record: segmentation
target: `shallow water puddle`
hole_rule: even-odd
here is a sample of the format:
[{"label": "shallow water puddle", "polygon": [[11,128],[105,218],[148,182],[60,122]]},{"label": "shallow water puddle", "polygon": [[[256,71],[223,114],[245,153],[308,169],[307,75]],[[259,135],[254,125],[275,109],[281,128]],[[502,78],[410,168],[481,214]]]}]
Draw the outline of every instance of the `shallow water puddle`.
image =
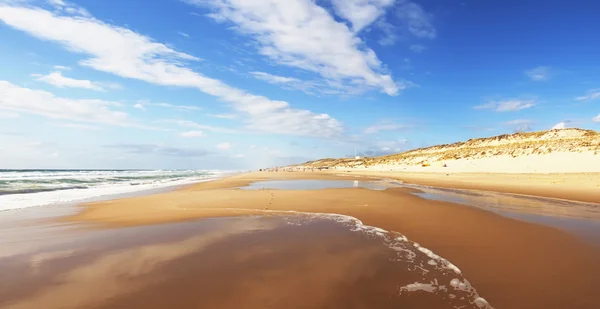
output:
[{"label": "shallow water puddle", "polygon": [[336,188],[364,188],[374,190],[384,190],[393,187],[397,187],[397,185],[388,182],[380,181],[345,180],[271,180],[267,181],[260,181],[252,183],[247,186],[240,188],[244,190],[258,190],[262,189],[285,190],[318,190]]}]

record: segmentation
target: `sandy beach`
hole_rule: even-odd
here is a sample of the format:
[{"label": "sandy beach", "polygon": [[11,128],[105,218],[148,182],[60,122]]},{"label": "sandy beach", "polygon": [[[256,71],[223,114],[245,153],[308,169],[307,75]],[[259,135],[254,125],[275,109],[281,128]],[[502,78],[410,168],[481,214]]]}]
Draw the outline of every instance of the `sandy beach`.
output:
[{"label": "sandy beach", "polygon": [[[120,244],[122,250],[138,248],[145,253],[130,253],[126,257],[159,256],[157,264],[143,272],[144,276],[120,274],[141,285],[123,296],[114,296],[114,303],[92,297],[98,308],[122,308],[136,306],[159,308],[167,303],[152,297],[157,295],[185,306],[196,292],[179,288],[180,275],[188,271],[203,277],[186,277],[187,284],[205,286],[217,277],[222,287],[204,290],[205,303],[214,308],[232,308],[243,304],[247,308],[280,307],[287,302],[299,303],[295,308],[391,308],[401,306],[408,308],[454,308],[462,305],[450,301],[466,300],[469,309],[484,306],[474,301],[479,295],[495,308],[593,308],[599,305],[595,290],[600,270],[597,261],[600,257],[599,247],[584,242],[571,233],[555,228],[512,219],[487,211],[467,206],[423,199],[413,194],[417,189],[391,187],[384,190],[361,188],[333,188],[318,190],[244,190],[239,188],[258,181],[314,179],[358,182],[393,176],[386,173],[362,176],[351,173],[317,173],[264,172],[237,175],[167,193],[86,204],[76,214],[58,219],[69,224],[85,224],[86,228],[78,233],[112,231],[109,243]],[[210,237],[211,241],[175,238],[150,236],[145,240],[133,240],[126,231],[137,231],[135,235],[144,235],[140,230],[204,222],[218,218],[261,218],[295,216],[296,212],[348,215],[362,221],[361,226],[375,226],[370,237],[360,239],[350,234],[328,232],[337,228],[328,225],[315,235],[313,228],[296,230],[287,233],[262,221],[240,224],[234,221],[203,235]],[[31,279],[39,285],[38,291],[11,291],[7,308],[34,308],[55,293],[52,288],[43,288],[52,275],[43,279]],[[73,267],[87,263],[100,266],[83,267],[81,271],[98,267],[109,272],[114,268],[101,262],[101,257],[114,256],[113,250],[99,249],[73,258],[73,262],[64,261],[54,274],[73,276]],[[398,247],[394,254],[407,250],[425,258],[417,264],[402,260],[393,267],[383,262],[390,247]],[[260,236],[248,237],[248,231],[277,231],[268,235],[286,235],[285,241],[268,237],[270,251],[266,252]],[[390,245],[379,229],[401,233],[397,237],[406,237],[408,246]],[[460,297],[445,291],[463,291],[454,283],[467,281],[476,289],[476,294]],[[440,260],[428,260],[420,246],[431,250],[461,270],[456,273]],[[434,184],[433,176],[392,175],[402,180]],[[243,279],[248,281],[231,289],[253,288],[247,293],[238,292],[233,299],[225,286]],[[239,264],[240,252],[260,254],[250,264]],[[174,249],[139,246],[148,242],[160,246],[177,246],[183,253],[171,255]],[[189,256],[211,259],[210,269],[200,266]],[[158,274],[168,279],[159,285],[149,284]],[[146,269],[149,262],[136,257],[139,264],[132,269]],[[492,175],[481,177],[489,188],[493,188]],[[89,275],[80,280],[107,280],[101,276]],[[204,243],[212,252],[204,254],[196,248]],[[385,250],[371,241],[383,237],[380,242],[388,245]],[[245,249],[231,251],[230,240]],[[462,182],[447,181],[444,185],[460,187]],[[299,298],[298,290],[313,286]],[[277,286],[276,297],[266,292]],[[327,295],[317,292],[320,288],[332,292]],[[263,269],[263,272],[250,272],[251,268]],[[56,305],[67,300],[54,298]],[[515,193],[535,194],[535,190]],[[74,297],[66,292],[65,299]],[[500,175],[497,183],[505,181]],[[76,305],[84,300],[70,302]],[[402,270],[394,268],[403,265]]]}]

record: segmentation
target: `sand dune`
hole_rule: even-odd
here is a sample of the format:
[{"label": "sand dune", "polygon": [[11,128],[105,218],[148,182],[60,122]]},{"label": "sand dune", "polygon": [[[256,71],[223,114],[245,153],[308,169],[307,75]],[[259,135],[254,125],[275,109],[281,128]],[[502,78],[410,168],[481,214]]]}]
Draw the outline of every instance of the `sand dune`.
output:
[{"label": "sand dune", "polygon": [[399,171],[422,172],[468,172],[505,173],[567,173],[600,172],[600,133],[595,131],[578,129],[560,129],[537,132],[508,134],[487,138],[472,139],[468,141],[417,149],[401,153],[378,157],[354,159],[325,159],[307,162],[297,167],[324,167],[339,170]]}]

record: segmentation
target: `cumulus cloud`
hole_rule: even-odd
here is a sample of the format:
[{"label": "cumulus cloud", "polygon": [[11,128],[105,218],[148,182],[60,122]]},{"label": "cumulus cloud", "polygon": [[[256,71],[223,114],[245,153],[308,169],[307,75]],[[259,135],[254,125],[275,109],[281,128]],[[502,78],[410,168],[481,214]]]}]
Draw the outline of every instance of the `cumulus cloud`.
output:
[{"label": "cumulus cloud", "polygon": [[551,128],[551,130],[560,129],[565,129],[566,127],[566,126],[565,122],[560,122],[558,123]]},{"label": "cumulus cloud", "polygon": [[133,105],[134,108],[142,110],[146,110],[146,108],[143,104],[139,103],[135,103],[137,104]]},{"label": "cumulus cloud", "polygon": [[0,110],[5,110],[24,113],[35,114],[54,119],[64,119],[76,121],[101,123],[122,126],[133,126],[132,122],[126,113],[114,109],[119,103],[107,101],[90,99],[72,99],[57,97],[50,92],[20,87],[7,81],[0,81]]},{"label": "cumulus cloud", "polygon": [[227,142],[222,142],[224,143],[220,143],[217,145],[217,149],[224,151],[227,150],[231,149],[234,146],[231,143]]},{"label": "cumulus cloud", "polygon": [[203,131],[186,131],[188,132],[184,132],[180,133],[181,138],[182,137],[191,138],[204,137],[205,135]]},{"label": "cumulus cloud", "polygon": [[389,74],[382,73],[384,67],[373,50],[366,47],[363,41],[343,23],[337,21],[322,7],[312,0],[291,0],[287,1],[273,0],[225,0],[210,2],[199,0],[185,0],[185,2],[209,7],[214,11],[210,16],[217,21],[234,23],[236,30],[251,37],[258,43],[259,53],[276,63],[316,73],[327,79],[378,88],[390,95],[395,95],[404,88],[403,84],[397,84]]},{"label": "cumulus cloud", "polygon": [[551,75],[550,68],[546,66],[538,66],[538,67],[525,71],[525,74],[533,81],[546,81],[550,79]]},{"label": "cumulus cloud", "polygon": [[394,0],[332,0],[333,7],[337,15],[349,21],[352,25],[352,29],[357,32],[368,26],[378,19],[381,15],[385,13],[386,9],[394,3]]},{"label": "cumulus cloud", "polygon": [[582,96],[576,98],[576,100],[583,101],[589,101],[593,100],[600,99],[600,89],[591,89],[593,90],[589,90],[586,95]]},{"label": "cumulus cloud", "polygon": [[486,104],[480,105],[473,107],[476,109],[488,109],[493,110],[499,112],[506,112],[517,111],[533,107],[538,103],[534,100],[508,99],[510,100],[496,101],[490,101]]},{"label": "cumulus cloud", "polygon": [[[84,66],[126,78],[136,79],[159,85],[195,88],[228,103],[236,110],[246,114],[245,124],[250,129],[288,134],[329,137],[341,134],[344,129],[340,122],[326,114],[317,114],[308,110],[294,109],[287,102],[271,100],[263,96],[251,94],[228,85],[219,80],[209,78],[186,67],[184,62],[198,60],[198,58],[175,50],[148,37],[125,28],[108,24],[86,15],[64,12],[60,14],[37,8],[13,6],[0,4],[0,19],[9,26],[27,33],[38,38],[59,43],[70,51],[84,54],[89,56],[78,63]],[[364,78],[375,85],[384,80],[391,82],[391,78],[373,73],[369,65],[379,64],[373,52],[353,50],[349,57],[340,57],[339,64],[347,65],[348,69],[357,67],[357,63],[352,64],[352,60],[357,61]],[[358,44],[352,35],[340,38],[326,37],[330,41],[345,40]],[[323,10],[310,10],[319,15],[328,14]],[[285,10],[289,9],[287,3],[277,1]],[[262,14],[264,7],[259,6],[255,14]],[[306,45],[311,40],[305,40],[299,45]],[[320,32],[320,28],[309,32]],[[299,62],[303,58],[293,58]],[[388,87],[393,90],[392,82]]]},{"label": "cumulus cloud", "polygon": [[593,122],[600,122],[600,114],[599,114],[591,120],[595,121]]},{"label": "cumulus cloud", "polygon": [[75,79],[63,76],[61,71],[56,71],[46,75],[36,74],[32,74],[32,76],[36,77],[36,80],[41,81],[60,88],[79,88],[92,90],[99,91],[105,91],[105,89],[98,83],[87,80]]}]

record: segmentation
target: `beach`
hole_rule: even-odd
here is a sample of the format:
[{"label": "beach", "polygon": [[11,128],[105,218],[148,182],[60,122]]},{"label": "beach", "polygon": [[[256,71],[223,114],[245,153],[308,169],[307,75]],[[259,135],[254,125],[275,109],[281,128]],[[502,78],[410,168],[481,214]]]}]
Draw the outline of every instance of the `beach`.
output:
[{"label": "beach", "polygon": [[[600,275],[598,238],[584,241],[574,233],[554,226],[528,222],[478,208],[420,197],[418,188],[395,185],[393,180],[434,185],[432,175],[376,173],[365,175],[329,172],[325,173],[258,172],[236,175],[164,193],[89,203],[79,206],[74,213],[52,219],[53,223],[74,227],[65,233],[75,240],[0,259],[3,269],[12,269],[0,284],[0,308],[37,308],[43,303],[71,309],[81,305],[102,308],[121,308],[130,307],[159,308],[174,304],[212,308],[281,308],[461,308],[593,308],[599,305],[594,291]],[[493,187],[493,175],[481,176],[487,189],[542,196],[543,191],[510,191],[511,187]],[[17,278],[20,269],[31,271],[31,262],[24,267],[23,261],[37,261],[38,271],[8,285],[7,280]],[[105,294],[72,295],[73,286],[83,286]],[[446,187],[478,189],[465,182],[444,180]],[[504,182],[506,176],[500,175],[496,182]],[[515,187],[527,182],[512,181]]]}]

